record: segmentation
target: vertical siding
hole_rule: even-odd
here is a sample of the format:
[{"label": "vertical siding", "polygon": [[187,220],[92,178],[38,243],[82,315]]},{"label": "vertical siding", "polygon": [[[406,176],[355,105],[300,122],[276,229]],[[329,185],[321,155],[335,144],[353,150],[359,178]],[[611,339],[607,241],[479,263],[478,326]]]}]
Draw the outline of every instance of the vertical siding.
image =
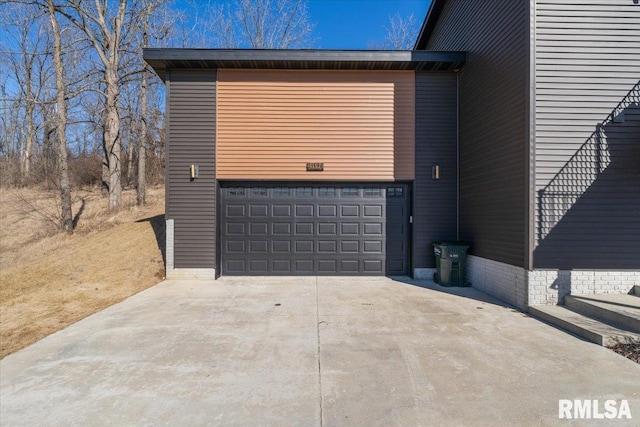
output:
[{"label": "vertical siding", "polygon": [[527,181],[529,140],[527,130],[527,109],[529,50],[529,1],[480,0],[449,0],[445,5],[427,46],[427,50],[467,50],[467,61],[460,74],[460,193],[461,237],[472,244],[471,253],[477,256],[523,267],[528,253],[527,243],[529,228],[527,217],[529,206]]},{"label": "vertical siding", "polygon": [[[457,188],[456,87],[456,75],[452,73],[416,73],[416,147],[415,152],[416,172],[413,203],[414,268],[434,268],[435,264],[431,242],[456,239],[457,206],[456,195]],[[440,166],[440,180],[432,180],[432,168],[435,164]]]},{"label": "vertical siding", "polygon": [[[169,77],[168,105],[167,178],[166,186],[167,190],[166,217],[174,220],[174,268],[215,268],[215,246],[216,242],[215,217],[215,153],[216,71],[207,71],[171,70]],[[190,164],[199,164],[199,177],[191,182],[189,174]]]},{"label": "vertical siding", "polygon": [[[314,71],[220,70],[218,88],[217,178],[223,179],[386,180],[414,179],[414,73],[410,71]],[[324,163],[324,172],[306,172],[306,162]]]},{"label": "vertical siding", "polygon": [[640,79],[640,4],[631,0],[537,0],[535,14],[536,29],[535,84],[536,135],[535,156],[537,202],[535,266],[554,268],[636,268],[640,267],[640,142],[640,89],[636,88],[635,100],[627,98],[620,108],[624,113],[624,122],[612,122],[608,116]]}]

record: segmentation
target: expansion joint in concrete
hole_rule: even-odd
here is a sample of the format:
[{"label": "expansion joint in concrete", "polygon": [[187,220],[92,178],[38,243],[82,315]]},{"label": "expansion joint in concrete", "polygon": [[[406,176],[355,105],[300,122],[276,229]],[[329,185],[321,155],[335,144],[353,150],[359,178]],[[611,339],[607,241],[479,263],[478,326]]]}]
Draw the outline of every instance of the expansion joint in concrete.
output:
[{"label": "expansion joint in concrete", "polygon": [[321,359],[320,334],[319,302],[318,278],[316,276],[316,317],[317,339],[317,350],[318,372],[319,403],[319,407],[320,427],[324,426],[323,425],[323,395],[322,382]]}]

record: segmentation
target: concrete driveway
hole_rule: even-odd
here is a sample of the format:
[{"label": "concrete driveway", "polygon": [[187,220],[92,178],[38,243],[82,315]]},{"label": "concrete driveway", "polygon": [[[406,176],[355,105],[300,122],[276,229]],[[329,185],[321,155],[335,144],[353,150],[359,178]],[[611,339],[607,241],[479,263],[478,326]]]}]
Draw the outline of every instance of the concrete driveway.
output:
[{"label": "concrete driveway", "polygon": [[[597,345],[580,340],[529,317],[473,289],[437,287],[427,282],[394,281],[388,278],[225,278],[214,282],[166,281],[76,324],[0,361],[0,422],[3,426],[20,425],[298,425],[302,426],[481,425],[640,425],[640,366]],[[633,418],[617,420],[558,420],[558,399],[598,399],[601,407],[606,399],[627,399]]]}]

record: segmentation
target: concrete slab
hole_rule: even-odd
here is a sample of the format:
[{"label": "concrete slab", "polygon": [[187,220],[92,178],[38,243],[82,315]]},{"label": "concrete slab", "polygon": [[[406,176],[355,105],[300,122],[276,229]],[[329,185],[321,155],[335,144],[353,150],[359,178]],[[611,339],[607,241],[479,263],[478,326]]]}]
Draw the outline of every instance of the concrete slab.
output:
[{"label": "concrete slab", "polygon": [[565,297],[565,306],[586,316],[603,321],[619,328],[640,334],[640,299],[632,295],[624,294],[605,294],[603,295],[570,295]]},{"label": "concrete slab", "polygon": [[627,399],[634,419],[615,420],[615,425],[636,425],[640,415],[640,366],[606,349],[577,339],[527,316],[471,288],[442,288],[429,282],[380,278],[223,278],[215,282],[166,281],[0,361],[0,423],[7,425],[374,425],[610,425],[610,420],[558,420],[558,399]]},{"label": "concrete slab", "polygon": [[620,344],[625,344],[640,343],[640,335],[629,331],[617,328],[593,318],[584,315],[564,306],[559,306],[541,306],[529,307],[528,311],[531,315],[594,343],[607,347],[611,347]]}]

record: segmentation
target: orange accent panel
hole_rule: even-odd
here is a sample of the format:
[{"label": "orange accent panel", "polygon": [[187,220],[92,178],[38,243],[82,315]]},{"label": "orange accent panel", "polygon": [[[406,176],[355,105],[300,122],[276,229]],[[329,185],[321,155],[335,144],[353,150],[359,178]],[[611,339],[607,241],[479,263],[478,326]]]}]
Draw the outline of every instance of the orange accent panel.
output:
[{"label": "orange accent panel", "polygon": [[[217,103],[216,175],[219,179],[317,180],[409,180],[414,178],[415,102],[414,73],[410,71],[346,71],[234,70],[218,70]],[[324,163],[324,172],[306,172],[307,162]]]}]

